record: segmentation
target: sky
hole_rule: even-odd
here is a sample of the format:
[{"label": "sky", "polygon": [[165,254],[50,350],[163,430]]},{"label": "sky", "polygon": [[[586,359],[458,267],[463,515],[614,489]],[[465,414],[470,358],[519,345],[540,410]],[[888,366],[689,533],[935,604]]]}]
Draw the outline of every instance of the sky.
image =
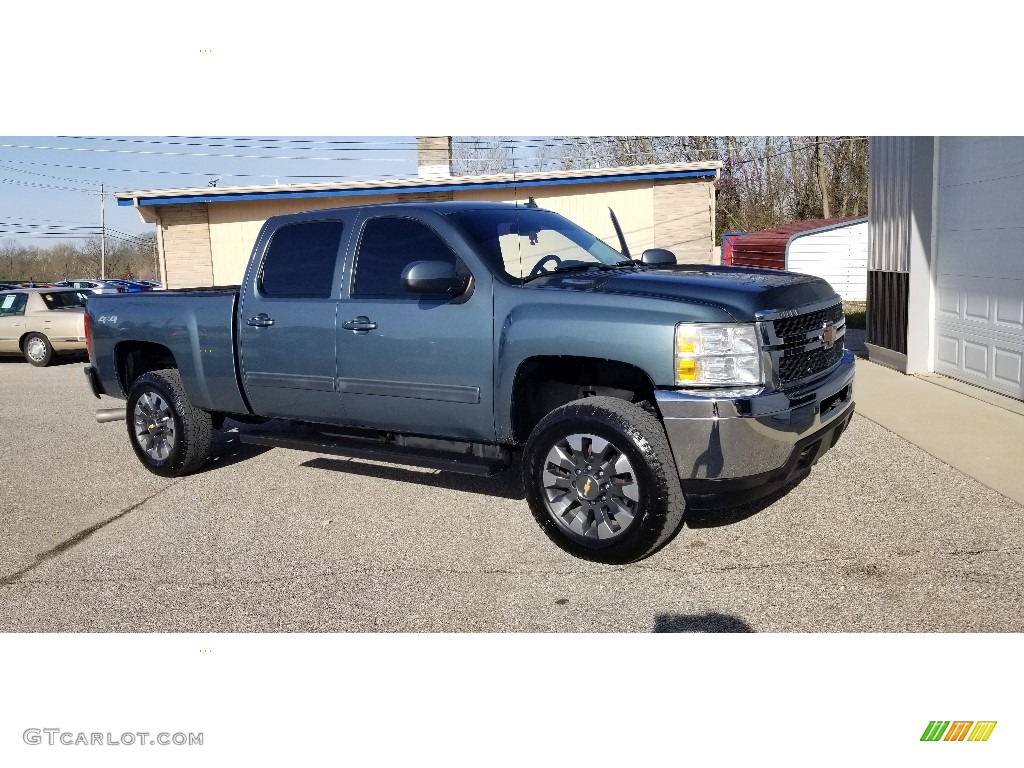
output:
[{"label": "sky", "polygon": [[95,235],[101,220],[100,192],[103,188],[105,227],[114,234],[137,235],[152,231],[153,225],[144,223],[133,206],[119,206],[111,193],[125,191],[204,187],[215,181],[218,187],[282,184],[333,180],[378,179],[416,175],[415,136],[264,137],[260,136],[99,136],[37,135],[33,136],[0,136],[0,241],[13,240],[27,246],[47,247],[58,241]]}]

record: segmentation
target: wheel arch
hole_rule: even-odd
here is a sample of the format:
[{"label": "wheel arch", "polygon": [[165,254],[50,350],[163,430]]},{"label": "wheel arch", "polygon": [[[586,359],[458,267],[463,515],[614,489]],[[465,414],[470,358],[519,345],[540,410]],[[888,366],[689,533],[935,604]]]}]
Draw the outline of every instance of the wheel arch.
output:
[{"label": "wheel arch", "polygon": [[158,343],[134,340],[119,343],[115,346],[114,355],[116,370],[116,375],[123,392],[127,395],[130,391],[133,383],[142,375],[149,372],[170,368],[178,369],[179,367],[172,351],[167,347]]},{"label": "wheel arch", "polygon": [[45,337],[49,342],[49,338],[45,332],[34,330],[24,332],[19,338],[18,345],[20,351],[24,354],[25,348],[25,343],[28,337],[35,335],[39,335]]},{"label": "wheel arch", "polygon": [[[54,360],[57,354],[49,337],[44,331],[36,330],[30,330],[21,335],[19,339],[19,349],[27,362],[35,366],[47,366]],[[47,351],[42,360],[37,361],[29,357],[27,349],[27,340],[34,336],[38,336],[44,341]]]},{"label": "wheel arch", "polygon": [[509,422],[514,443],[520,445],[525,443],[533,429],[547,413],[564,404],[590,396],[607,396],[635,403],[653,403],[654,384],[649,375],[640,367],[623,361],[581,356],[541,356],[524,359],[517,368],[512,387]]}]

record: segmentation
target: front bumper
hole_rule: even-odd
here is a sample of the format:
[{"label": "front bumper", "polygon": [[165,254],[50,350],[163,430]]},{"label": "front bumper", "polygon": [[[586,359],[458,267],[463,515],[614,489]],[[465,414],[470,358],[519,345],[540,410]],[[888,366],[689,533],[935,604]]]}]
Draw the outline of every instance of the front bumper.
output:
[{"label": "front bumper", "polygon": [[785,484],[815,463],[838,440],[854,412],[853,389],[855,357],[847,350],[837,367],[829,374],[793,391],[758,394],[656,390],[655,395],[684,491],[690,496],[714,496],[736,494],[749,498],[763,495]]}]

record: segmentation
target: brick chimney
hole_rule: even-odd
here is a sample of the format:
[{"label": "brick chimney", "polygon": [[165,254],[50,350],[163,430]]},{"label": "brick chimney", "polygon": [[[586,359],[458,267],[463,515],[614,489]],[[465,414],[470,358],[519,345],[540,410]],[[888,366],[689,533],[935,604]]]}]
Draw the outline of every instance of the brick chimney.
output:
[{"label": "brick chimney", "polygon": [[419,178],[431,178],[448,177],[452,175],[451,168],[452,146],[450,136],[417,136],[418,174]]}]

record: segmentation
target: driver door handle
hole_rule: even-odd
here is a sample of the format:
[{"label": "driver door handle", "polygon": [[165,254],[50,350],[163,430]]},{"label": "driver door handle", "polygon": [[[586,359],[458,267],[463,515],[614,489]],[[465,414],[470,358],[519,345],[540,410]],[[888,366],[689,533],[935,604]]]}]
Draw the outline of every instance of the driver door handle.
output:
[{"label": "driver door handle", "polygon": [[246,320],[246,324],[249,326],[262,328],[271,326],[274,324],[274,320],[264,313],[259,313],[259,314]]},{"label": "driver door handle", "polygon": [[377,329],[377,323],[364,316],[359,316],[342,324],[342,328],[348,330],[360,332],[365,332]]}]

